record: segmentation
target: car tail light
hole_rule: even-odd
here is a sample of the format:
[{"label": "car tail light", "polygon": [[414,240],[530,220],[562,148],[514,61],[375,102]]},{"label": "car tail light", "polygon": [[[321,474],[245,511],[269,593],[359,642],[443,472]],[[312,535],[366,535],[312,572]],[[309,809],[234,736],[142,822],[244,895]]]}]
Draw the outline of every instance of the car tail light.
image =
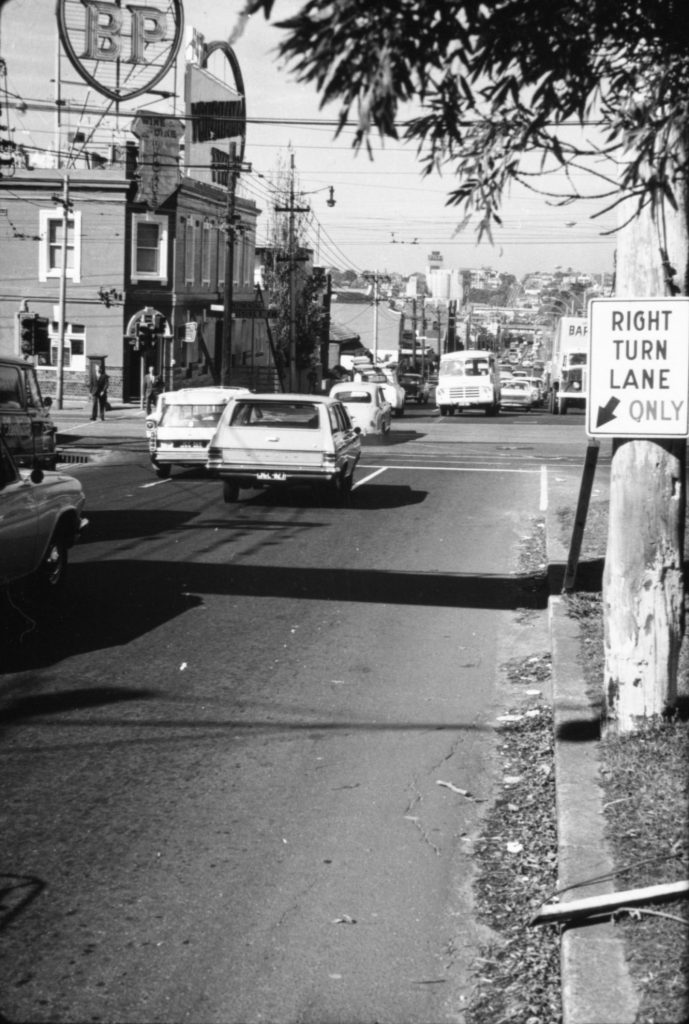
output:
[{"label": "car tail light", "polygon": [[334,467],[336,464],[336,455],[333,453],[323,453],[323,465],[326,467]]},{"label": "car tail light", "polygon": [[208,459],[222,459],[222,449],[215,447],[209,447],[208,454]]}]

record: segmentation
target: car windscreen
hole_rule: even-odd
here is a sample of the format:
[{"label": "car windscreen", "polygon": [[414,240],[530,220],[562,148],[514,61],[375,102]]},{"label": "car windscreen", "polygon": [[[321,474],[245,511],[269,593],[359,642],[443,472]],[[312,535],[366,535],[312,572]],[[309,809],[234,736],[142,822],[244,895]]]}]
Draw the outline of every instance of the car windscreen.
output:
[{"label": "car windscreen", "polygon": [[489,374],[489,365],[487,360],[483,359],[458,359],[456,360],[449,360],[441,363],[439,370],[439,376],[451,375],[482,376]]},{"label": "car windscreen", "polygon": [[302,429],[318,429],[319,423],[318,405],[311,402],[286,402],[274,401],[267,402],[259,401],[236,401],[230,421],[231,426],[254,427],[266,426],[270,427],[277,426]]},{"label": "car windscreen", "polygon": [[335,397],[340,401],[344,403],[372,403],[372,393],[366,390],[352,389],[350,390],[342,391],[338,391]]},{"label": "car windscreen", "polygon": [[219,404],[168,404],[164,406],[160,422],[160,426],[177,427],[187,427],[192,426],[212,428],[216,425],[225,406],[224,402]]}]

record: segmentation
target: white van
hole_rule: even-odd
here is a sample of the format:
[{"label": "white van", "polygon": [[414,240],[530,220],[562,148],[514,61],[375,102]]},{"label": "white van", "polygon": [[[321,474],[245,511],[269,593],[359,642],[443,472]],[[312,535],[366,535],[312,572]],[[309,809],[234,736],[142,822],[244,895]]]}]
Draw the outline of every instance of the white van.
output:
[{"label": "white van", "polygon": [[442,415],[454,415],[455,411],[460,412],[464,409],[483,409],[488,416],[498,415],[500,405],[500,375],[496,358],[493,352],[473,349],[443,354],[440,358],[435,398],[437,407]]},{"label": "white van", "polygon": [[159,478],[169,478],[173,464],[189,468],[205,467],[209,442],[215,432],[220,416],[228,402],[239,395],[249,395],[250,391],[246,388],[226,386],[213,386],[209,387],[187,388],[161,394],[158,398],[154,413],[145,421],[151,462]]},{"label": "white van", "polygon": [[21,466],[37,466],[44,469],[54,469],[56,465],[56,427],[49,412],[53,399],[42,397],[33,362],[18,358],[0,356],[0,432],[16,463]]}]

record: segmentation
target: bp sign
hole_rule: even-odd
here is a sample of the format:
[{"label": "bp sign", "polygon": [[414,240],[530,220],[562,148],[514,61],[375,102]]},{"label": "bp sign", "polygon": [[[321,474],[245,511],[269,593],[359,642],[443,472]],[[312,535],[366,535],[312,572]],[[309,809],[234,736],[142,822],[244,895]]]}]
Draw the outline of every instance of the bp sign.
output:
[{"label": "bp sign", "polygon": [[57,11],[60,40],[69,59],[80,77],[100,93],[117,103],[146,93],[165,76],[173,64],[181,42],[184,21],[181,0],[159,0],[155,3],[124,3],[106,0],[58,0]]},{"label": "bp sign", "polygon": [[689,436],[689,297],[636,299],[593,299],[589,307],[589,393],[587,407],[587,433],[592,436],[673,438]]}]

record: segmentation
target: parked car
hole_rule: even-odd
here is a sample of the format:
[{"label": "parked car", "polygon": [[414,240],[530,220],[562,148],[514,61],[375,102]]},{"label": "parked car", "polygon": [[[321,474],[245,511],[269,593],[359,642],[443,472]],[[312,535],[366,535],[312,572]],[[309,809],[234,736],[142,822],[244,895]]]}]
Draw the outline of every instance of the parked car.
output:
[{"label": "parked car", "polygon": [[343,404],[331,396],[265,393],[236,396],[224,409],[208,450],[207,468],[213,475],[222,479],[224,501],[237,501],[240,489],[280,485],[305,484],[324,487],[345,503],[349,501],[355,468],[361,455],[360,431],[355,428]]},{"label": "parked car", "polygon": [[330,389],[330,396],[340,401],[345,407],[354,426],[358,428],[362,436],[377,436],[383,438],[387,436],[391,428],[392,409],[381,384],[367,382],[338,383]]},{"label": "parked car", "polygon": [[56,427],[50,413],[52,398],[42,398],[34,363],[24,359],[2,356],[0,360],[0,430],[18,466],[40,466],[45,469],[54,469],[57,463],[56,454]]},{"label": "parked car", "polygon": [[4,589],[20,580],[30,582],[41,599],[58,593],[64,581],[69,551],[88,522],[83,515],[85,499],[81,484],[75,479],[59,471],[45,471],[38,465],[31,470],[19,468],[4,440],[0,436],[0,586]]},{"label": "parked car", "polygon": [[239,394],[250,394],[247,388],[214,386],[210,387],[187,388],[172,392],[165,392],[159,396],[153,414],[145,420],[151,461],[157,475],[161,478],[169,478],[173,464],[187,468],[205,467],[209,442],[215,432],[220,416],[229,400]]},{"label": "parked car", "polygon": [[514,378],[502,380],[500,404],[501,409],[520,409],[524,411],[531,411],[534,403],[533,395],[531,385],[524,378]]},{"label": "parked car", "polygon": [[407,401],[413,401],[419,404],[426,404],[429,399],[429,395],[430,387],[421,374],[411,373],[403,373],[400,378],[400,382],[405,392]]}]

